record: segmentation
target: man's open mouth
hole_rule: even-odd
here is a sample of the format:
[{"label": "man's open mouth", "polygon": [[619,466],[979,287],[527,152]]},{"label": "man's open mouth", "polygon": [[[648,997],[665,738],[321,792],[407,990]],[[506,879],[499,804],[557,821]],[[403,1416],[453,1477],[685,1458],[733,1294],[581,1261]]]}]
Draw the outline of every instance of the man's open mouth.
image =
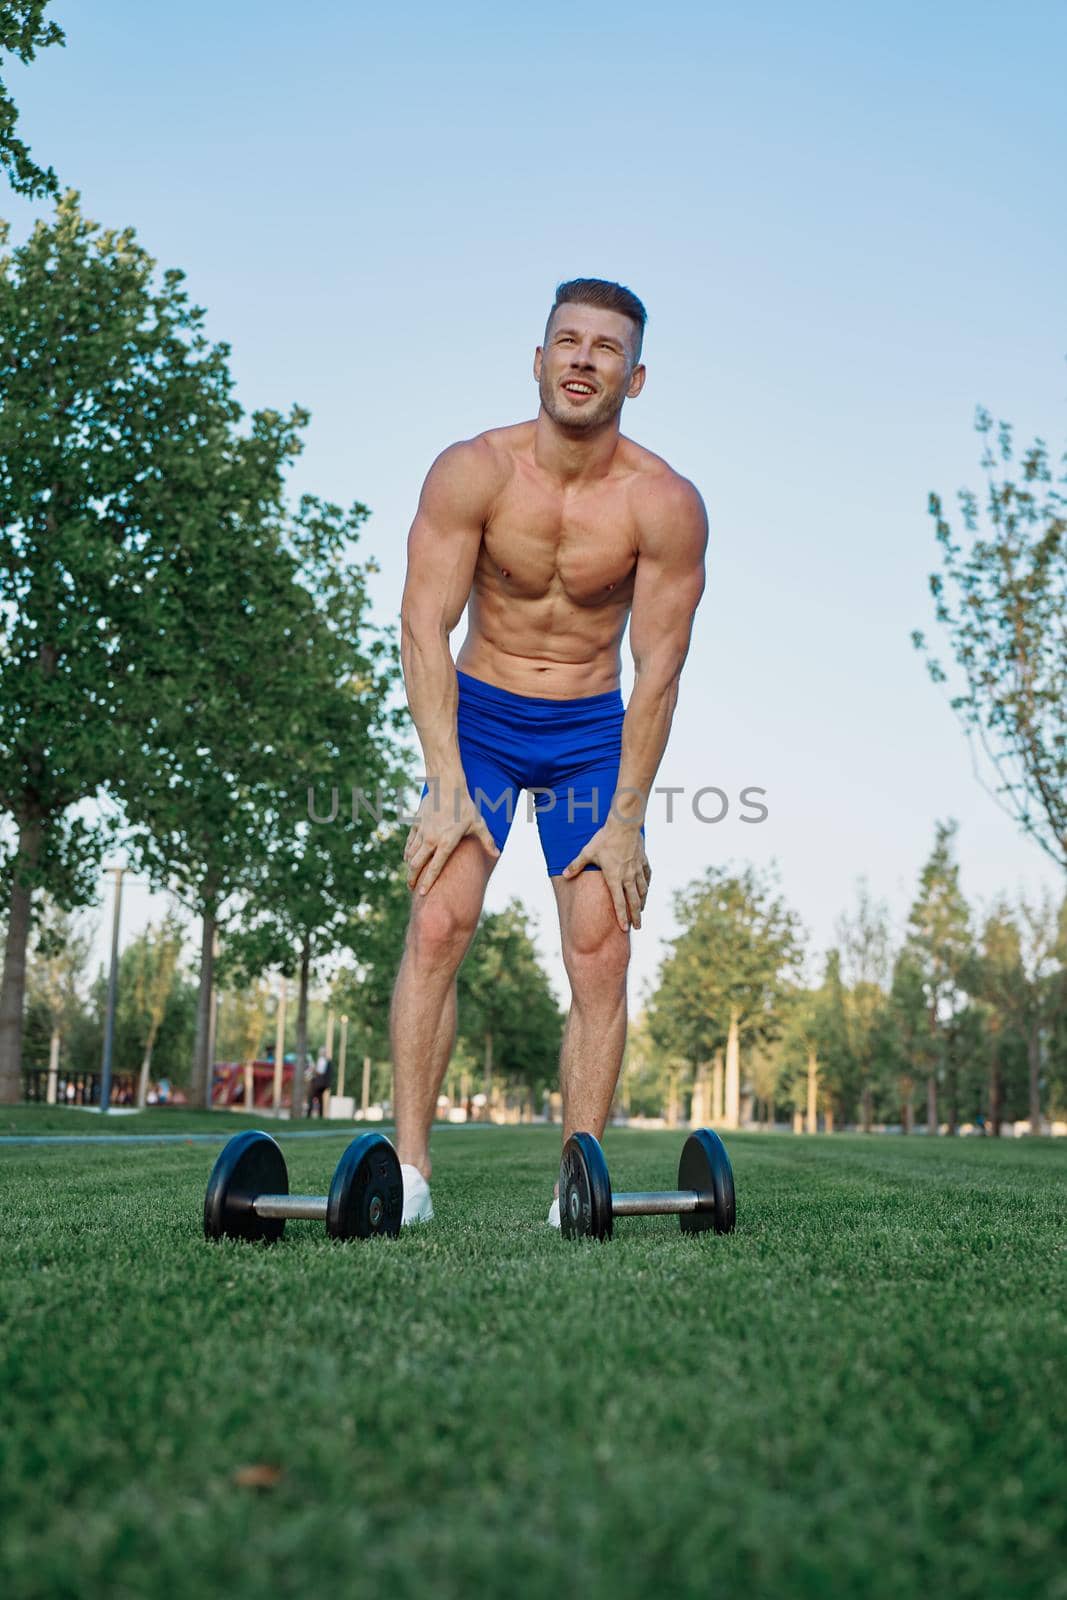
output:
[{"label": "man's open mouth", "polygon": [[570,394],[581,397],[591,395],[596,392],[593,386],[586,384],[579,380],[566,380],[562,385],[563,389]]}]

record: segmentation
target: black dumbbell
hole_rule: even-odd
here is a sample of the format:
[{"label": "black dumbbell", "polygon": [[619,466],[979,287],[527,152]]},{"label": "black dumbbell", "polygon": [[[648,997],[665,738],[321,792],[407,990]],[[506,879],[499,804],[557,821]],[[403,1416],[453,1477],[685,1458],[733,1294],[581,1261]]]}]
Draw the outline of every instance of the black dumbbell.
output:
[{"label": "black dumbbell", "polygon": [[559,1192],[561,1231],[567,1237],[592,1237],[600,1240],[611,1238],[615,1216],[679,1214],[682,1232],[714,1231],[727,1234],[735,1228],[736,1205],[732,1168],[724,1143],[712,1129],[696,1129],[684,1144],[679,1167],[677,1191],[613,1193],[604,1154],[598,1140],[588,1132],[573,1133],[564,1148],[560,1171]]},{"label": "black dumbbell", "polygon": [[345,1240],[379,1235],[396,1236],[400,1232],[403,1207],[403,1186],[399,1160],[389,1140],[379,1133],[366,1133],[349,1144],[339,1161],[327,1196],[290,1195],[285,1159],[275,1139],[264,1131],[248,1130],[231,1137],[218,1157],[208,1183],[204,1208],[204,1230],[206,1239],[233,1238],[273,1242],[282,1235],[286,1218],[325,1220],[329,1237]]}]

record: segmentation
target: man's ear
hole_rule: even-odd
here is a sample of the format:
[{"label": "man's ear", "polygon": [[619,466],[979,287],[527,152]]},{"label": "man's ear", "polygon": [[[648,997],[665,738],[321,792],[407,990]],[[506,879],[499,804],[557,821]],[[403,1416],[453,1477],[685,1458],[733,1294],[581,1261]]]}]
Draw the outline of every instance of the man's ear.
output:
[{"label": "man's ear", "polygon": [[542,369],[543,347],[539,346],[536,346],[533,367],[533,373],[535,380],[539,383]]},{"label": "man's ear", "polygon": [[646,367],[640,362],[632,371],[627,393],[627,398],[634,398],[639,395],[644,385],[646,374]]}]

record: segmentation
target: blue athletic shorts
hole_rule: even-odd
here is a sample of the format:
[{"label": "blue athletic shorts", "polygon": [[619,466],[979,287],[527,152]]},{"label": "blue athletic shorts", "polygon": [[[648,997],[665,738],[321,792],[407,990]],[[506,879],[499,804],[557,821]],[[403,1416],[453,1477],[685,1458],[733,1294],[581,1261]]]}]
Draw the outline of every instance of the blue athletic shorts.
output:
[{"label": "blue athletic shorts", "polygon": [[[520,790],[530,793],[549,876],[559,876],[608,819],[618,779],[624,707],[620,690],[567,700],[521,696],[458,671],[458,744],[469,791],[498,848],[502,850],[517,811]],[[592,863],[584,870],[601,870]]]}]

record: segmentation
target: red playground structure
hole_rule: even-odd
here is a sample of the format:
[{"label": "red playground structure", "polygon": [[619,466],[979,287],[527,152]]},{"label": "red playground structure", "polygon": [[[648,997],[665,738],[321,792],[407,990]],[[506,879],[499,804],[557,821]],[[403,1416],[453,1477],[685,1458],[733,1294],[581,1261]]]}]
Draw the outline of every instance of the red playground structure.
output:
[{"label": "red playground structure", "polygon": [[[212,1103],[214,1107],[251,1109],[255,1108],[272,1109],[274,1104],[275,1064],[271,1061],[216,1063],[213,1068]],[[287,1059],[283,1061],[280,1103],[285,1106],[291,1099],[293,1073],[295,1061]]]}]

